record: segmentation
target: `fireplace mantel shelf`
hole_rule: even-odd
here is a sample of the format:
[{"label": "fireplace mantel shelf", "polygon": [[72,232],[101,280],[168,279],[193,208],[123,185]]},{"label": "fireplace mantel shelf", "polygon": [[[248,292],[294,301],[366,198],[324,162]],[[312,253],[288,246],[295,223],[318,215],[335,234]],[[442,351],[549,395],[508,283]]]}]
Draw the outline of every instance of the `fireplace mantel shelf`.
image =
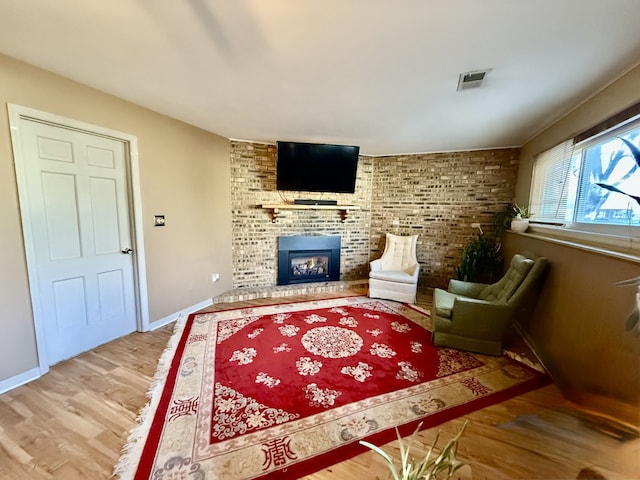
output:
[{"label": "fireplace mantel shelf", "polygon": [[271,210],[272,222],[275,223],[278,217],[279,210],[336,210],[340,212],[341,216],[341,220],[344,224],[350,210],[360,210],[360,207],[355,205],[313,205],[291,204],[260,204],[259,207],[264,209]]}]

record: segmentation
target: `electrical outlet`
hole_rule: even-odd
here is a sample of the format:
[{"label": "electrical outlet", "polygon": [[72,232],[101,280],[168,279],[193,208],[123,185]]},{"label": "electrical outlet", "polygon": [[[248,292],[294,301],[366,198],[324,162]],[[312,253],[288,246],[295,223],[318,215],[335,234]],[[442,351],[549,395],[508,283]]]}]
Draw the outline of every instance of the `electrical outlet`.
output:
[{"label": "electrical outlet", "polygon": [[215,273],[211,275],[211,281],[214,283],[218,281],[219,281],[220,275],[216,273]]}]

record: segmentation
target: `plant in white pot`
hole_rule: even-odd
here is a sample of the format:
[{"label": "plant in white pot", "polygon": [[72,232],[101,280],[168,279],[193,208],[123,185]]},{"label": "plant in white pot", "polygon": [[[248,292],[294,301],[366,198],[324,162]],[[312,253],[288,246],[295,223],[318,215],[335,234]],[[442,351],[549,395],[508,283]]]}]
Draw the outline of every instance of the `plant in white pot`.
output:
[{"label": "plant in white pot", "polygon": [[516,203],[513,208],[515,213],[515,217],[511,221],[511,230],[518,233],[524,233],[528,229],[529,225],[529,209],[525,206],[520,206]]}]

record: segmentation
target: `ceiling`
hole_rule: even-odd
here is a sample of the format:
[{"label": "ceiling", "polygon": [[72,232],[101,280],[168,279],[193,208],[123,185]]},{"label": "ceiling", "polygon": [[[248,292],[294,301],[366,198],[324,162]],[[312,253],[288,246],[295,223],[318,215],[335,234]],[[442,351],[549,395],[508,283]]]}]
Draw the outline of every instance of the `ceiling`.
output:
[{"label": "ceiling", "polygon": [[[640,0],[211,0],[0,0],[0,52],[229,138],[271,143],[286,140],[359,145],[363,154],[376,155],[494,148],[520,145],[640,62]],[[492,67],[483,87],[456,92],[459,73]]]}]

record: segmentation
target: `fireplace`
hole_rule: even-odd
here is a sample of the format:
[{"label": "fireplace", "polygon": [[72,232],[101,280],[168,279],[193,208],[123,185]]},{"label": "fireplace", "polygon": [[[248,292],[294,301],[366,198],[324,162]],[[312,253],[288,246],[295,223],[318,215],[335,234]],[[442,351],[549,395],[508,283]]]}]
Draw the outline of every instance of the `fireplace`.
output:
[{"label": "fireplace", "polygon": [[327,281],[337,281],[340,277],[340,256],[341,240],[340,236],[287,236],[278,238],[278,285]]}]

